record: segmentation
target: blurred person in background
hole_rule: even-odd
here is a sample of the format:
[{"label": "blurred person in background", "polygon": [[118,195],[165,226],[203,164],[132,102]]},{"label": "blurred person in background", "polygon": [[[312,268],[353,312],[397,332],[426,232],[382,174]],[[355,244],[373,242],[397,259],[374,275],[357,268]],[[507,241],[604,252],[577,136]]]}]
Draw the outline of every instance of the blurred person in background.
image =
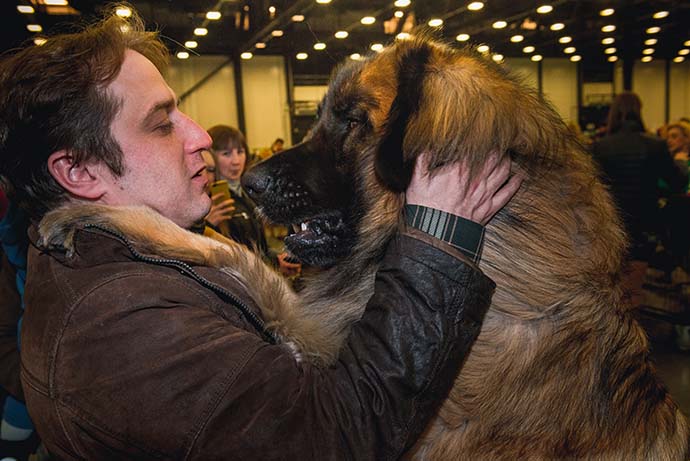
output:
[{"label": "blurred person in background", "polygon": [[296,275],[300,269],[300,264],[290,260],[286,253],[280,252],[273,257],[268,247],[262,223],[258,220],[255,211],[256,205],[242,189],[240,182],[241,177],[247,168],[248,146],[242,132],[235,128],[225,125],[217,125],[207,130],[212,140],[212,147],[211,151],[215,160],[215,167],[216,179],[227,181],[234,209],[229,220],[222,219],[223,213],[217,214],[215,210],[219,205],[213,205],[209,215],[219,216],[217,227],[223,222],[227,222],[227,231],[222,233],[227,237],[252,248],[256,247],[264,256],[267,261],[275,264],[283,274],[289,276]]},{"label": "blurred person in background", "polygon": [[[670,153],[673,157],[674,162],[684,175],[688,173],[690,158],[690,123],[682,121],[677,121],[667,125],[666,130],[666,142]],[[688,190],[686,186],[686,193]]]},{"label": "blurred person in background", "polygon": [[637,304],[640,300],[641,290],[649,260],[654,252],[655,246],[649,235],[660,230],[655,226],[658,220],[657,204],[659,197],[657,186],[660,179],[667,184],[671,192],[681,191],[685,184],[685,179],[677,170],[663,140],[646,133],[641,114],[641,101],[635,93],[624,92],[616,96],[609,110],[606,133],[604,137],[592,145],[593,156],[601,168],[604,182],[608,184],[621,214],[630,239],[629,263],[627,273],[626,287],[632,293],[632,303]]},{"label": "blurred person in background", "polygon": [[281,138],[276,138],[276,139],[272,144],[270,148],[272,154],[275,154],[283,150],[284,150],[284,140]]},{"label": "blurred person in background", "polygon": [[25,460],[38,449],[38,439],[24,402],[24,394],[20,384],[20,329],[24,304],[23,300],[27,266],[28,239],[27,230],[29,225],[28,218],[24,212],[9,200],[4,190],[0,186],[0,346],[0,394],[4,393],[4,397],[0,395],[0,455],[5,456],[2,460]]},{"label": "blurred person in background", "polygon": [[[204,219],[204,224],[217,232],[223,234],[222,230],[226,230],[225,234],[229,234],[227,226],[222,226],[222,222],[227,222],[232,219],[235,212],[235,201],[231,198],[224,198],[222,193],[211,194],[210,186],[216,181],[216,165],[214,156],[210,151],[206,150],[201,153],[207,168],[205,171],[208,181],[207,186],[207,191],[211,197],[213,204],[208,214]],[[203,232],[208,235],[207,231]]]}]

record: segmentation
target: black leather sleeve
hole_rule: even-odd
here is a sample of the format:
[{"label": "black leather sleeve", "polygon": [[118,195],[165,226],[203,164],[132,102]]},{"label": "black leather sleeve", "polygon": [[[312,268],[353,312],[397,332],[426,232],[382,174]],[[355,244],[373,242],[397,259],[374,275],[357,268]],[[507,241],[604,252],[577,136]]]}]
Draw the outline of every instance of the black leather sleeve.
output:
[{"label": "black leather sleeve", "polygon": [[[344,377],[334,383],[340,396],[346,398],[351,406],[361,405],[361,413],[354,412],[359,421],[341,422],[341,426],[353,425],[352,439],[344,443],[353,450],[347,458],[380,460],[396,459],[415,442],[448,392],[472,344],[479,333],[482,321],[495,287],[494,283],[471,265],[418,239],[402,235],[391,244],[376,279],[375,292],[362,319],[353,329],[339,362],[339,373]],[[347,420],[352,416],[339,415]]]},{"label": "black leather sleeve", "polygon": [[[307,362],[297,363],[287,346],[265,344],[254,334],[238,333],[229,338],[228,349],[235,359],[220,363],[219,367],[237,367],[233,380],[224,380],[222,397],[205,423],[188,459],[338,461],[342,460],[377,461],[398,459],[418,438],[447,394],[479,330],[495,285],[451,246],[430,237],[402,235],[389,244],[375,280],[375,291],[361,319],[353,326],[337,362],[329,368],[321,368]],[[237,357],[249,341],[256,346],[254,353]],[[202,398],[209,388],[194,391]],[[203,367],[198,373],[208,373]]]}]

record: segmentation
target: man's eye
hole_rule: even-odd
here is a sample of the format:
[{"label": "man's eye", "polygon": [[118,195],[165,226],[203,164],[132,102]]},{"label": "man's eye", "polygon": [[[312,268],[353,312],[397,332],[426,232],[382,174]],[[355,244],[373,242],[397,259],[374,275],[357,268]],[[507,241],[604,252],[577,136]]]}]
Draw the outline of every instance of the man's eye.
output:
[{"label": "man's eye", "polygon": [[155,129],[165,134],[169,134],[172,132],[174,124],[173,126],[173,122],[169,121],[165,123],[160,125]]}]

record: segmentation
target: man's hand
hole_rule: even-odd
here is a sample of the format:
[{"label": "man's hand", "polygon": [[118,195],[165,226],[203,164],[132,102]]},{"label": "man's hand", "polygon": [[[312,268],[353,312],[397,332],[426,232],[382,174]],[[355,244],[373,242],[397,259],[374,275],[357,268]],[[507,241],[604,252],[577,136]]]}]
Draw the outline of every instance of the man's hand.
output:
[{"label": "man's hand", "polygon": [[234,200],[231,198],[219,203],[216,203],[217,200],[223,197],[222,193],[211,196],[213,203],[209,212],[205,219],[208,223],[215,227],[216,227],[223,221],[231,219],[235,209],[234,204]]},{"label": "man's hand", "polygon": [[488,157],[478,177],[471,178],[462,163],[450,165],[434,173],[432,178],[427,172],[428,154],[421,155],[417,160],[414,174],[406,194],[406,203],[419,205],[444,211],[484,225],[514,196],[522,183],[523,177],[520,173],[510,176],[511,162],[509,156],[493,152]]}]

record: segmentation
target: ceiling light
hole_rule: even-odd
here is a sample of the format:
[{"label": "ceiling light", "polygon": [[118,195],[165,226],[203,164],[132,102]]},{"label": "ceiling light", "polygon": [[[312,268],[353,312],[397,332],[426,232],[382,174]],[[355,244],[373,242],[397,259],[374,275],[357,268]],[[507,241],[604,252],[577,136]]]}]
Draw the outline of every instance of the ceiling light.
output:
[{"label": "ceiling light", "polygon": [[250,52],[244,52],[240,54],[241,59],[248,60],[252,58],[253,56],[254,55]]},{"label": "ceiling light", "polygon": [[541,61],[543,58],[542,56],[537,54],[538,55],[532,55],[530,59],[535,62]]},{"label": "ceiling light", "polygon": [[428,25],[432,27],[439,27],[443,25],[443,19],[438,18],[434,18],[428,21]]},{"label": "ceiling light", "polygon": [[493,23],[492,26],[495,29],[502,29],[506,27],[507,26],[507,22],[502,20],[500,20]]},{"label": "ceiling light", "polygon": [[364,25],[369,25],[374,24],[376,20],[375,17],[371,16],[365,16],[359,21]]},{"label": "ceiling light", "polygon": [[29,24],[26,26],[29,31],[34,32],[41,32],[42,30],[42,26],[38,24]]},{"label": "ceiling light", "polygon": [[601,29],[602,32],[608,33],[612,32],[616,30],[616,26],[611,24],[607,25],[604,25]]},{"label": "ceiling light", "polygon": [[673,57],[673,62],[680,63],[684,61],[686,59],[682,56],[678,56],[674,58]]},{"label": "ceiling light", "polygon": [[320,42],[313,44],[313,48],[316,50],[324,50],[326,47],[326,43]]},{"label": "ceiling light", "polygon": [[572,47],[567,47],[562,51],[567,54],[571,54],[575,52],[576,50],[576,48],[571,46]]},{"label": "ceiling light", "polygon": [[394,6],[401,8],[409,6],[411,2],[409,1],[411,0],[397,0],[394,2]]},{"label": "ceiling light", "polygon": [[347,31],[341,30],[336,32],[335,32],[334,36],[339,39],[343,39],[347,38],[349,34]]},{"label": "ceiling light", "polygon": [[611,37],[607,37],[603,39],[602,39],[601,43],[604,45],[609,45],[614,43],[615,42],[615,38]]},{"label": "ceiling light", "polygon": [[610,56],[606,59],[610,62],[616,62],[618,59],[618,57],[614,55],[612,56]]},{"label": "ceiling light", "polygon": [[496,54],[492,55],[492,60],[496,62],[499,62],[503,61],[504,57],[502,54]]},{"label": "ceiling light", "polygon": [[184,44],[185,48],[193,49],[198,47],[198,42],[194,41],[186,41]]},{"label": "ceiling light", "polygon": [[574,62],[578,62],[581,61],[582,57],[579,55],[574,55],[570,57],[570,61]]},{"label": "ceiling light", "polygon": [[68,0],[44,0],[44,3],[49,6],[67,6],[68,4]]},{"label": "ceiling light", "polygon": [[296,54],[296,59],[301,60],[305,60],[308,58],[308,54],[304,52],[301,52]]},{"label": "ceiling light", "polygon": [[560,37],[558,41],[560,42],[558,43],[565,44],[569,43],[572,41],[572,37],[568,36],[562,36],[564,37]]},{"label": "ceiling light", "polygon": [[275,37],[281,37],[285,34],[284,33],[282,30],[278,29],[271,31],[271,35]]},{"label": "ceiling light", "polygon": [[615,47],[609,47],[611,48],[606,48],[604,51],[605,54],[613,54],[617,51]]},{"label": "ceiling light", "polygon": [[291,20],[294,22],[303,22],[305,18],[305,16],[300,14],[296,14],[291,17]]},{"label": "ceiling light", "polygon": [[688,41],[684,42],[684,46],[690,46],[690,40],[686,40]]},{"label": "ceiling light", "polygon": [[187,59],[190,57],[189,53],[185,51],[181,51],[176,54],[176,56],[177,58],[182,60]]},{"label": "ceiling light", "polygon": [[218,11],[210,11],[206,13],[206,18],[209,20],[217,20],[221,18],[221,13]]},{"label": "ceiling light", "polygon": [[522,51],[525,53],[531,53],[535,51],[535,47],[533,46],[527,46],[522,49]]},{"label": "ceiling light", "polygon": [[654,53],[654,48],[647,48],[643,50],[642,53],[646,55],[650,55]]},{"label": "ceiling light", "polygon": [[362,58],[362,56],[358,53],[354,53],[350,55],[350,59],[355,60],[361,60]]},{"label": "ceiling light", "polygon": [[206,28],[201,27],[199,28],[195,28],[194,31],[194,35],[200,36],[204,36],[207,35],[208,31]]},{"label": "ceiling light", "polygon": [[258,49],[265,49],[267,47],[266,43],[262,42],[258,42],[253,46]]},{"label": "ceiling light", "polygon": [[670,12],[666,11],[659,11],[653,14],[653,16],[654,19],[662,19],[668,16]]},{"label": "ceiling light", "polygon": [[26,14],[30,14],[34,13],[34,9],[32,6],[26,5],[17,5],[17,10],[21,13]]},{"label": "ceiling light", "polygon": [[327,4],[331,2],[331,0],[316,0],[316,3],[321,4]]},{"label": "ceiling light", "polygon": [[115,14],[120,17],[123,18],[128,18],[132,16],[132,12],[130,8],[126,7],[120,7],[116,9]]},{"label": "ceiling light", "polygon": [[402,18],[404,16],[404,12],[403,12],[399,10],[394,12],[394,16],[397,18]]},{"label": "ceiling light", "polygon": [[553,31],[558,31],[564,29],[565,25],[562,23],[555,23],[551,25],[550,28]]},{"label": "ceiling light", "polygon": [[690,49],[682,49],[678,51],[679,56],[680,55],[686,55],[690,54]]},{"label": "ceiling light", "polygon": [[477,51],[481,53],[488,53],[490,49],[490,47],[489,46],[485,44],[482,44],[476,47]]},{"label": "ceiling light", "polygon": [[458,41],[462,42],[467,41],[470,39],[470,35],[465,33],[462,33],[456,36],[456,41]]},{"label": "ceiling light", "polygon": [[660,27],[656,26],[652,27],[651,27],[647,29],[646,28],[646,33],[651,34],[655,34],[659,32],[661,30]]},{"label": "ceiling light", "polygon": [[514,43],[518,43],[523,41],[524,40],[524,36],[519,34],[511,37],[510,36],[510,41]]},{"label": "ceiling light", "polygon": [[657,44],[657,39],[655,38],[651,38],[644,41],[644,43],[645,45],[650,46]]},{"label": "ceiling light", "polygon": [[[40,37],[36,37],[33,41],[35,45],[40,46],[46,43],[47,41],[47,39]],[[682,57],[681,59],[683,59]]]},{"label": "ceiling light", "polygon": [[553,7],[550,5],[544,5],[540,6],[536,9],[537,13],[541,14],[545,14],[549,13],[553,11]]},{"label": "ceiling light", "polygon": [[641,61],[644,62],[651,62],[653,60],[652,56],[645,56],[641,58]]},{"label": "ceiling light", "polygon": [[399,40],[405,40],[410,39],[411,35],[409,33],[405,32],[400,32],[400,33],[396,35],[396,39]]},{"label": "ceiling light", "polygon": [[601,10],[599,14],[602,16],[610,16],[614,14],[615,12],[616,11],[612,8],[609,8]]},{"label": "ceiling light", "polygon": [[384,48],[383,44],[379,43],[375,43],[370,46],[370,49],[377,52],[381,52]]},{"label": "ceiling light", "polygon": [[484,7],[484,3],[482,2],[470,2],[472,3],[468,4],[467,9],[471,11],[476,11],[480,10]]}]

